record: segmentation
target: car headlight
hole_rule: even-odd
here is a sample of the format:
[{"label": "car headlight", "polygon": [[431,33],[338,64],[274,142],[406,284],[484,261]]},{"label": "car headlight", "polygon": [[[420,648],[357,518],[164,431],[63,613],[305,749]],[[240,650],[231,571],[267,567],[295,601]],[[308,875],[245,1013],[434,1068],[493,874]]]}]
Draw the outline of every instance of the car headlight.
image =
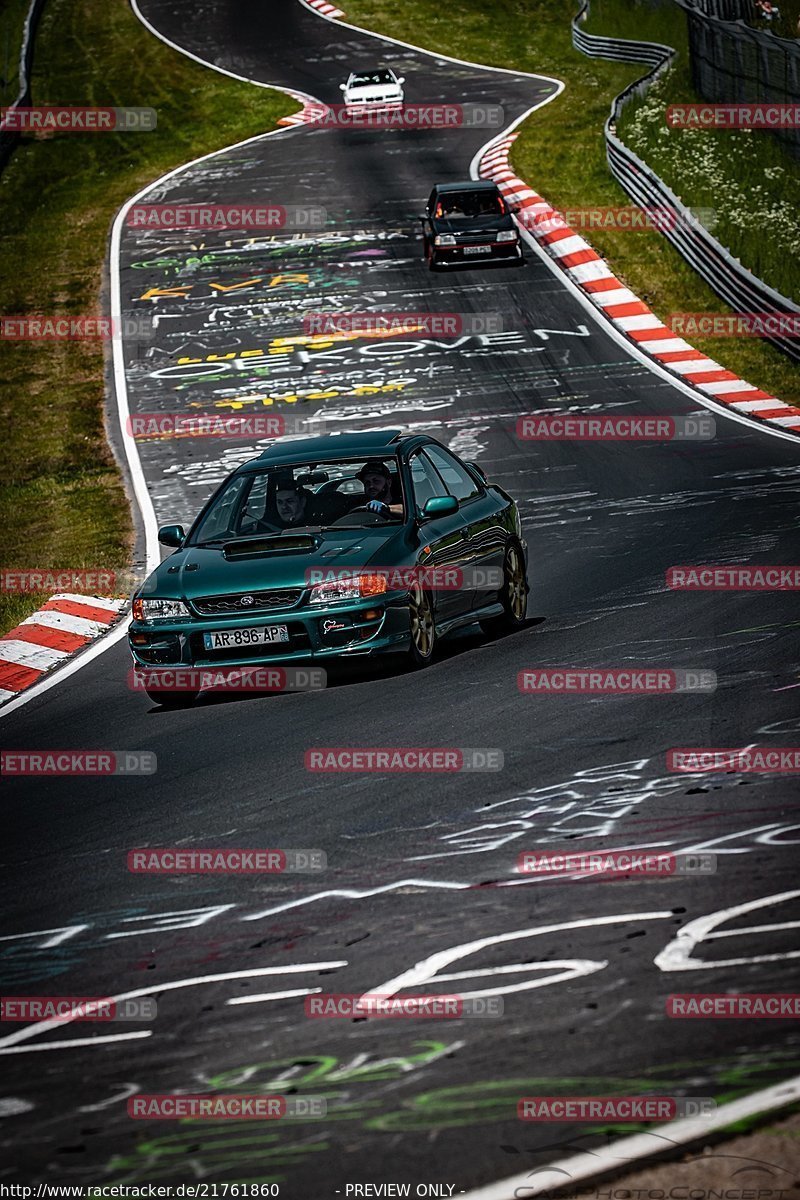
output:
[{"label": "car headlight", "polygon": [[146,623],[159,620],[172,620],[189,618],[191,614],[188,608],[182,601],[167,599],[149,599],[137,598],[133,600],[132,611],[134,620]]},{"label": "car headlight", "polygon": [[438,246],[452,246],[456,244],[455,236],[451,235],[437,235],[434,240],[434,244]]},{"label": "car headlight", "polygon": [[329,581],[316,585],[312,590],[309,597],[309,604],[332,604],[349,600],[357,600],[383,594],[387,591],[387,579],[385,575],[365,574]]},{"label": "car headlight", "polygon": [[515,230],[508,230],[500,231],[497,236],[497,242],[507,242],[516,241],[518,237],[517,231]]}]

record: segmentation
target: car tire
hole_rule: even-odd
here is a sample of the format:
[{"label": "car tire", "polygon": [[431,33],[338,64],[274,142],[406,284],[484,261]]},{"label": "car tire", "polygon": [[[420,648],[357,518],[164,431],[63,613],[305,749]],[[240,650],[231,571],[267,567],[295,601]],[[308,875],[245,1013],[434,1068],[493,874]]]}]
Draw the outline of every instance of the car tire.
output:
[{"label": "car tire", "polygon": [[428,264],[428,269],[432,272],[438,270],[439,265],[436,259],[434,250],[431,244],[426,242],[425,256]]},{"label": "car tire", "polygon": [[408,652],[408,659],[411,666],[416,669],[421,669],[429,665],[433,658],[437,638],[433,603],[431,594],[415,583],[409,591],[410,646]]},{"label": "car tire", "polygon": [[527,598],[529,587],[525,567],[524,555],[521,547],[517,541],[511,541],[507,546],[504,558],[503,581],[498,599],[503,606],[503,615],[480,621],[481,629],[487,633],[514,632],[524,627],[527,614]]},{"label": "car tire", "polygon": [[199,694],[199,691],[169,691],[145,689],[147,695],[152,702],[168,709],[176,709],[190,706],[196,699]]}]

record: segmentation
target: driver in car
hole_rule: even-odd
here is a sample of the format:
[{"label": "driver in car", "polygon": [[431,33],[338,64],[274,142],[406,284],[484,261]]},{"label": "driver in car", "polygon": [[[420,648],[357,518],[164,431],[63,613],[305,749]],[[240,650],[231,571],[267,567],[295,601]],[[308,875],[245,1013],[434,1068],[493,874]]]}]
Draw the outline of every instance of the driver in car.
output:
[{"label": "driver in car", "polygon": [[381,460],[369,460],[355,476],[362,482],[364,489],[364,497],[357,497],[357,506],[365,506],[367,510],[387,518],[391,512],[402,513],[402,504],[394,501],[392,493],[392,475],[387,465]]}]

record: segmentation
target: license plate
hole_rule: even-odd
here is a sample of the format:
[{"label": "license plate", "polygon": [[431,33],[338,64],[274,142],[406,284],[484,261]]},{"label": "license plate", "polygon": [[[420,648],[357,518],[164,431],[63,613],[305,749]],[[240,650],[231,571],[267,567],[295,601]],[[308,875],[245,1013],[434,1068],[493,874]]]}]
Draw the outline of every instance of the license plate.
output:
[{"label": "license plate", "polygon": [[485,254],[491,252],[491,246],[485,245],[477,245],[473,246],[464,246],[464,254]]},{"label": "license plate", "polygon": [[253,645],[289,641],[288,627],[284,625],[273,625],[251,628],[238,628],[204,633],[204,646],[206,650],[233,649]]}]

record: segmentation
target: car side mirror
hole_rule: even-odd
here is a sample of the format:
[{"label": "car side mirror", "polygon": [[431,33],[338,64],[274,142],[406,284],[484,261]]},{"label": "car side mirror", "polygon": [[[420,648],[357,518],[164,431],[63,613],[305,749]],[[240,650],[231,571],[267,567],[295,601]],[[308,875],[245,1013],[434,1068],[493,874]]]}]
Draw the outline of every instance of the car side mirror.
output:
[{"label": "car side mirror", "polygon": [[161,545],[172,547],[180,547],[185,539],[185,532],[182,525],[166,525],[159,528],[158,533],[158,540]]},{"label": "car side mirror", "polygon": [[469,460],[466,465],[479,475],[484,483],[488,483],[487,477],[482,467],[477,463]]},{"label": "car side mirror", "polygon": [[339,85],[339,90],[344,91],[346,90],[347,84],[343,83]]},{"label": "car side mirror", "polygon": [[401,77],[397,79],[397,84],[401,85],[405,83],[405,77]]},{"label": "car side mirror", "polygon": [[422,516],[425,520],[452,515],[458,512],[459,505],[457,499],[451,496],[444,496],[442,497],[433,497],[428,499],[422,509]]}]

